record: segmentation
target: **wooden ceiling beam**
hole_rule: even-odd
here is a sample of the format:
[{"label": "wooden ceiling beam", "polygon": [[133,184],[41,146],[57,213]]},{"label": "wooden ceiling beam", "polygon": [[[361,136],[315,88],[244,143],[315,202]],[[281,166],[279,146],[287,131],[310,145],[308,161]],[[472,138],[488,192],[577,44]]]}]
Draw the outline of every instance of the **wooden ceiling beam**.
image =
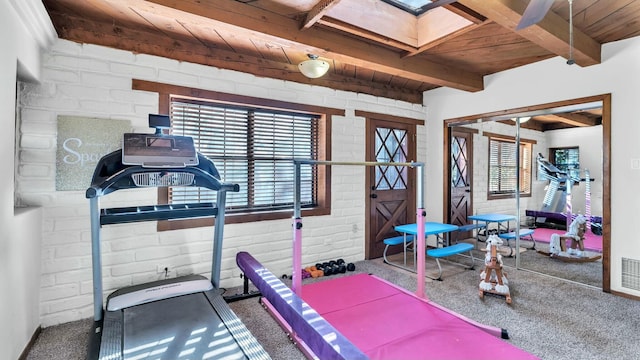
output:
[{"label": "wooden ceiling beam", "polygon": [[[520,36],[561,57],[568,58],[570,46],[569,23],[550,10],[545,17],[538,23],[521,30],[517,31]],[[519,22],[526,7],[526,3],[520,0],[458,0],[460,4],[483,15],[504,27],[516,32],[516,27]],[[601,63],[601,47],[599,43],[579,30],[574,28],[573,58],[579,66],[589,66]]]},{"label": "wooden ceiling beam", "polygon": [[340,2],[340,0],[320,0],[307,14],[305,20],[301,26],[301,30],[308,29],[321,19],[327,11]]},{"label": "wooden ceiling beam", "polygon": [[560,113],[556,114],[540,115],[534,117],[536,120],[552,122],[561,122],[572,126],[573,127],[588,127],[598,125],[597,119],[587,116],[579,114],[573,113]]},{"label": "wooden ceiling beam", "polygon": [[157,4],[166,8],[154,9],[167,15],[167,8],[171,8],[213,21],[219,24],[230,24],[239,30],[245,29],[253,33],[260,33],[290,41],[317,49],[314,53],[343,62],[364,67],[387,74],[403,77],[427,83],[469,91],[479,91],[484,90],[483,75],[455,67],[413,58],[402,59],[398,52],[380,46],[376,46],[356,39],[347,38],[335,33],[313,27],[303,31],[299,31],[299,24],[295,20],[231,0],[149,0],[146,4]]},{"label": "wooden ceiling beam", "polygon": [[119,26],[112,23],[98,22],[55,12],[49,13],[60,38],[80,43],[88,43],[120,49],[135,53],[153,55],[161,57],[237,71],[263,77],[327,87],[334,89],[363,93],[418,104],[422,104],[422,91],[408,91],[404,89],[367,81],[363,81],[330,72],[322,78],[316,79],[308,79],[301,74],[295,64],[284,63],[208,46],[194,39],[192,43],[182,39],[168,37],[159,31],[147,31]]},{"label": "wooden ceiling beam", "polygon": [[458,1],[452,4],[444,5],[443,7],[452,12],[476,24],[484,23],[487,19],[486,17],[462,5]]}]

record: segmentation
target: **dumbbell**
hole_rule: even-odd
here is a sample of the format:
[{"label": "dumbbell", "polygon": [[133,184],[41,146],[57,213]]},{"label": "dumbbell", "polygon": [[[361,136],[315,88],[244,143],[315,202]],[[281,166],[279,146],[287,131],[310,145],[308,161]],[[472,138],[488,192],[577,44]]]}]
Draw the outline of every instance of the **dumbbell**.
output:
[{"label": "dumbbell", "polygon": [[329,276],[333,274],[333,269],[329,264],[328,262],[325,262],[321,264],[320,263],[316,264],[316,266],[318,269],[323,271],[324,275]]},{"label": "dumbbell", "polygon": [[338,264],[335,264],[331,266],[332,272],[332,274],[336,274],[340,273],[340,268]]},{"label": "dumbbell", "polygon": [[327,275],[322,264],[320,263],[316,263],[314,267],[319,271],[322,271],[323,272],[323,276],[326,275]]},{"label": "dumbbell", "polygon": [[351,263],[349,263],[346,265],[346,269],[349,271],[355,271],[355,264]]},{"label": "dumbbell", "polygon": [[[324,270],[325,271],[325,275],[334,275],[340,273],[344,273],[347,271],[347,267],[344,260],[343,259],[340,259],[336,260],[332,260],[328,262],[325,262],[321,264],[315,264]],[[327,272],[328,269],[328,274]]]},{"label": "dumbbell", "polygon": [[313,266],[305,268],[306,271],[310,273],[313,278],[324,276],[324,271],[323,273],[322,269],[318,269],[316,266]]},{"label": "dumbbell", "polygon": [[345,273],[347,270],[346,264],[344,260],[340,258],[336,260],[336,264],[338,265],[338,272],[341,273]]}]

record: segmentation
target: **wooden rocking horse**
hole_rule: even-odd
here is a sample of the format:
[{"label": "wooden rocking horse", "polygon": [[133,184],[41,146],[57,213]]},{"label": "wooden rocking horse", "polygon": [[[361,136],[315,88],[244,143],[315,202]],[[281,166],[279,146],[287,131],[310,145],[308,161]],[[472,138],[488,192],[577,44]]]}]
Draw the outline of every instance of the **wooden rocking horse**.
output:
[{"label": "wooden rocking horse", "polygon": [[503,270],[503,266],[502,255],[498,253],[497,247],[504,242],[496,235],[491,235],[487,240],[487,244],[486,248],[487,252],[485,258],[485,268],[480,275],[481,279],[479,286],[479,294],[480,298],[483,298],[485,293],[489,293],[498,295],[505,296],[507,304],[511,304],[511,298],[508,283],[507,274]]}]

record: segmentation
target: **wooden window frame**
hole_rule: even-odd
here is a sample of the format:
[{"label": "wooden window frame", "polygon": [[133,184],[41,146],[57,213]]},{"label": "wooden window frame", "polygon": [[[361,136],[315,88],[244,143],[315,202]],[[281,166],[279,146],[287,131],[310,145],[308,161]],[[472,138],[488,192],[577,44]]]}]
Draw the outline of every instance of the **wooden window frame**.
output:
[{"label": "wooden window frame", "polygon": [[[345,116],[345,110],[251,97],[193,88],[134,79],[132,83],[132,89],[159,93],[159,105],[158,114],[169,114],[170,108],[170,95],[178,95],[182,97],[190,97],[196,99],[205,99],[219,103],[248,105],[259,106],[267,109],[296,111],[320,116],[319,127],[318,160],[331,160],[331,125],[333,116]],[[302,210],[302,216],[312,216],[329,215],[331,211],[331,168],[326,166],[318,166],[317,173],[317,181],[318,187],[317,198],[318,206]],[[242,223],[290,218],[293,210],[277,210],[265,212],[226,214],[225,219],[225,224]],[[174,230],[210,226],[214,226],[214,218],[199,218],[197,219],[190,219],[158,221],[157,231]],[[168,188],[158,188],[158,204],[168,204]]]},{"label": "wooden window frame", "polygon": [[[533,166],[533,145],[537,143],[536,140],[520,138],[520,146],[524,145],[530,147],[530,158],[529,162],[531,165],[531,169],[525,181],[529,183],[529,192],[520,192],[520,197],[531,197],[532,195]],[[495,133],[485,132],[482,134],[488,138],[487,155],[488,153],[487,159],[490,159],[491,155],[491,149],[490,144],[491,140],[515,143],[516,141],[515,137]],[[491,168],[489,164],[487,171],[487,199],[491,200],[507,199],[515,197],[515,192],[507,194],[492,194],[490,190],[490,172]],[[520,167],[518,171],[522,172],[522,167]]]}]

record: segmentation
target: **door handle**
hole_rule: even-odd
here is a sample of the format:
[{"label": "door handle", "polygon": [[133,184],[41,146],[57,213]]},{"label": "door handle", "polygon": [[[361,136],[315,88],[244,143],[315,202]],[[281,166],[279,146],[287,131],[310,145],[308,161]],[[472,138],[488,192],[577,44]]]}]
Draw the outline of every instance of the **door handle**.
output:
[{"label": "door handle", "polygon": [[376,197],[377,199],[377,194],[373,193],[369,195],[371,196],[370,197],[375,199]]}]

